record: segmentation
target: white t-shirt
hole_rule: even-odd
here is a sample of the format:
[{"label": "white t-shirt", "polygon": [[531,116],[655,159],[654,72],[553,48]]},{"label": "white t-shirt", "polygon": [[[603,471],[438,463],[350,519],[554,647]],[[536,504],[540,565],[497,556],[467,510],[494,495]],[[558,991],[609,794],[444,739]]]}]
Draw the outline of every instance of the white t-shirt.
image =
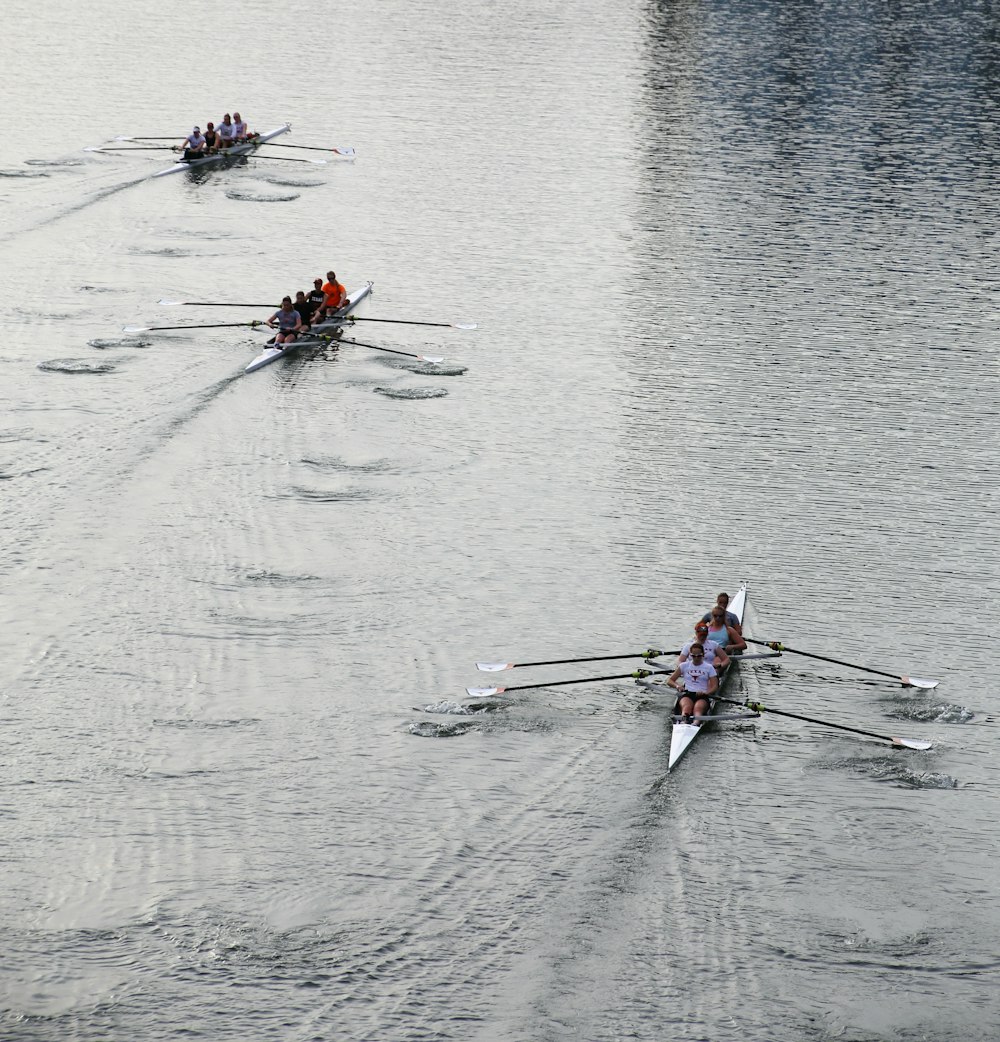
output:
[{"label": "white t-shirt", "polygon": [[714,666],[705,661],[696,665],[691,659],[680,664],[679,668],[684,681],[685,690],[690,693],[703,694],[709,694],[710,680],[718,675]]},{"label": "white t-shirt", "polygon": [[704,646],[705,660],[710,663],[713,662],[716,655],[720,649],[720,645],[716,642],[706,638],[705,640],[699,641],[692,639],[685,643],[680,650],[680,655],[684,656],[689,655],[691,646],[696,643],[700,643]]}]

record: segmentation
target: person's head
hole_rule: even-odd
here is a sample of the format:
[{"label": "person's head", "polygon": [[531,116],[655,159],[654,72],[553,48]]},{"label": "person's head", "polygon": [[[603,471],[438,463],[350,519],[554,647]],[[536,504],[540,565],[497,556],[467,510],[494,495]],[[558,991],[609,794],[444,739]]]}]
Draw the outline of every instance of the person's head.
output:
[{"label": "person's head", "polygon": [[698,642],[694,642],[689,649],[689,657],[696,662],[701,661],[704,656],[704,648],[702,644]]},{"label": "person's head", "polygon": [[327,271],[327,280],[332,283],[336,281],[336,274],[332,271]]},{"label": "person's head", "polygon": [[231,123],[231,116],[228,112],[224,116],[223,122],[227,124]]},{"label": "person's head", "polygon": [[317,277],[314,281],[314,286],[317,288],[321,288],[323,284],[323,278]]},{"label": "person's head", "polygon": [[695,632],[696,640],[701,641],[707,640],[709,629],[708,624],[701,620],[699,620],[695,626]]},{"label": "person's head", "polygon": [[208,123],[207,124],[207,129],[211,131],[212,130],[214,129],[214,123],[210,122]]},{"label": "person's head", "polygon": [[726,623],[726,612],[725,608],[718,604],[712,608],[711,615],[711,622],[717,627]]},{"label": "person's head", "polygon": [[283,296],[281,305],[283,309],[291,309],[292,305],[291,297],[287,296]]},{"label": "person's head", "polygon": [[305,301],[305,295],[303,291],[296,291],[296,303]]},{"label": "person's head", "polygon": [[239,112],[234,112],[233,115],[233,119],[238,122],[241,121],[241,117]]},{"label": "person's head", "polygon": [[730,599],[728,593],[722,592],[718,594],[717,600],[717,604],[721,605],[724,609],[728,608],[729,603]]},{"label": "person's head", "polygon": [[199,127],[195,126],[192,133],[195,135],[200,135],[201,132]]}]

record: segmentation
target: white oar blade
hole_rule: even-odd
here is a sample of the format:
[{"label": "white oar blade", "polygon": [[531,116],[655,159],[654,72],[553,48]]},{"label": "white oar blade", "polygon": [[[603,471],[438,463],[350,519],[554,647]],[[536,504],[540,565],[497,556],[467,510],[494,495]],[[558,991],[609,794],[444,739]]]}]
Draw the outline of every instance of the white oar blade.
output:
[{"label": "white oar blade", "polygon": [[122,331],[126,333],[139,333],[151,331],[151,327],[122,326]]},{"label": "white oar blade", "polygon": [[477,662],[476,665],[478,670],[488,672],[495,672],[513,669],[515,664],[509,663],[495,663]]},{"label": "white oar blade", "polygon": [[892,737],[892,744],[895,746],[921,751],[925,751],[932,748],[932,743],[927,741],[923,741],[897,737]]},{"label": "white oar blade", "polygon": [[923,689],[932,689],[938,686],[939,681],[931,679],[903,676],[901,680],[904,686],[910,686]]},{"label": "white oar blade", "polygon": [[104,148],[101,146],[87,146],[82,149],[83,151],[92,152],[103,152]]},{"label": "white oar blade", "polygon": [[307,159],[306,161],[315,165],[327,165],[327,161],[323,159],[317,159],[313,158],[311,159]]},{"label": "white oar blade", "polygon": [[464,330],[474,330],[478,328],[478,324],[473,322],[468,323],[455,323],[453,328]]},{"label": "white oar blade", "polygon": [[486,688],[466,688],[468,695],[472,697],[488,697],[494,695],[503,693],[506,689],[502,687],[488,687]]},{"label": "white oar blade", "polygon": [[337,147],[330,150],[339,155],[351,157],[356,156],[356,151],[354,147]]},{"label": "white oar blade", "polygon": [[439,363],[445,360],[443,357],[435,356],[418,356],[418,360],[431,363]]},{"label": "white oar blade", "polygon": [[159,305],[168,306],[179,306],[184,304],[185,302],[166,299],[160,299],[158,302]]}]

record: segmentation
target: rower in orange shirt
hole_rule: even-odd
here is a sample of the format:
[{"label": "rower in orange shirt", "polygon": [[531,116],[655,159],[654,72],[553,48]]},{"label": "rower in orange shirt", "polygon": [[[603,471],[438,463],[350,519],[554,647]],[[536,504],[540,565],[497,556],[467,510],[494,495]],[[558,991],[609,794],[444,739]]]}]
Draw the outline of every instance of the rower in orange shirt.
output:
[{"label": "rower in orange shirt", "polygon": [[335,272],[327,271],[327,282],[323,284],[322,289],[324,300],[320,310],[321,314],[317,314],[314,320],[314,324],[322,318],[329,319],[333,317],[337,311],[347,303],[348,297],[345,287],[337,281]]}]

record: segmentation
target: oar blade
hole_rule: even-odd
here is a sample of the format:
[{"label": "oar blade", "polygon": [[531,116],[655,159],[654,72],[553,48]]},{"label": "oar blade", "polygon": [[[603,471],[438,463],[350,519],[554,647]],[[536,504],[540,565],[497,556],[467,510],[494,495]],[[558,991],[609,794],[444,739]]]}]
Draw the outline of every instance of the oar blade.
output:
[{"label": "oar blade", "polygon": [[159,305],[168,306],[180,306],[185,304],[187,302],[164,299],[160,299],[158,302]]},{"label": "oar blade", "polygon": [[151,327],[125,326],[121,330],[126,333],[142,333],[151,331]]},{"label": "oar blade", "polygon": [[507,688],[501,687],[494,687],[474,688],[470,687],[466,689],[467,694],[472,697],[487,697],[505,692]]},{"label": "oar blade", "polygon": [[891,741],[894,746],[920,751],[925,751],[932,748],[932,742],[898,737],[892,737]]},{"label": "oar blade", "polygon": [[354,157],[356,154],[356,148],[348,146],[346,147],[336,147],[330,150],[341,156]]},{"label": "oar blade", "polygon": [[486,672],[496,672],[508,670],[514,668],[514,663],[495,663],[477,662],[476,665],[478,670]]},{"label": "oar blade", "polygon": [[425,356],[417,355],[418,360],[430,363],[439,363],[445,361],[444,357],[440,356]]},{"label": "oar blade", "polygon": [[478,324],[473,322],[469,322],[467,323],[454,323],[453,326],[454,328],[462,330],[474,330],[478,328]]},{"label": "oar blade", "polygon": [[901,677],[902,685],[929,690],[937,687],[939,683],[937,680],[906,676]]}]

